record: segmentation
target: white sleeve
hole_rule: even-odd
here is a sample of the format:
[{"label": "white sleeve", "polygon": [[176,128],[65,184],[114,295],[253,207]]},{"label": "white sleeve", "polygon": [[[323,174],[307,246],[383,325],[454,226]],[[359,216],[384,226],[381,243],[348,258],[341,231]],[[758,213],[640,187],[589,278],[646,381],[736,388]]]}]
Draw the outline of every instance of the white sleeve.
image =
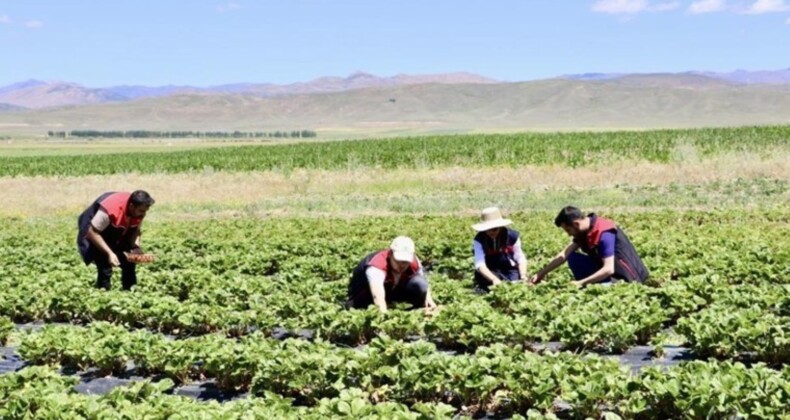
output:
[{"label": "white sleeve", "polygon": [[522,250],[520,238],[519,238],[514,245],[514,258],[517,263],[520,263],[526,261],[526,258]]},{"label": "white sleeve", "polygon": [[384,271],[376,267],[370,266],[365,271],[367,279],[369,283],[379,283],[383,285],[385,281],[386,275]]},{"label": "white sleeve", "polygon": [[482,245],[477,241],[473,239],[474,260],[474,264],[475,270],[478,270],[481,266],[485,265],[485,254]]},{"label": "white sleeve", "polygon": [[91,220],[91,224],[97,232],[102,232],[110,225],[110,221],[108,213],[102,209],[99,209]]},{"label": "white sleeve", "polygon": [[421,262],[418,258],[417,261],[418,265],[418,269],[415,275],[423,277],[425,276],[422,263]]}]

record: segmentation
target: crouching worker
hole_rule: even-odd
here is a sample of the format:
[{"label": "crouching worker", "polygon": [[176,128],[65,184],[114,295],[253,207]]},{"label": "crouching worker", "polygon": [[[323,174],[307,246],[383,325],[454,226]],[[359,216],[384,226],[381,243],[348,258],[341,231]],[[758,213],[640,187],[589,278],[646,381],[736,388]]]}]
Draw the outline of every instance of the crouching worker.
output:
[{"label": "crouching worker", "polygon": [[145,191],[138,190],[131,193],[125,192],[110,192],[102,194],[79,216],[77,241],[78,249],[85,264],[95,263],[97,272],[96,288],[110,289],[113,267],[120,267],[122,273],[121,282],[124,290],[130,290],[136,283],[135,265],[127,260],[125,253],[140,253],[140,227],[147,212],[154,203],[154,199]]},{"label": "crouching worker", "polygon": [[514,282],[526,280],[527,270],[527,261],[522,251],[519,234],[516,230],[506,227],[513,222],[502,217],[500,210],[496,206],[481,210],[481,222],[471,226],[478,232],[473,241],[474,266],[475,268],[474,279],[477,292],[488,292],[490,287],[496,286],[502,282]]},{"label": "crouching worker", "polygon": [[427,312],[435,309],[436,305],[431,297],[429,285],[424,275],[421,264],[415,255],[415,244],[409,237],[399,236],[392,241],[390,248],[372,253],[365,257],[353,271],[348,291],[348,299],[345,305],[347,309],[353,308],[362,309],[374,303],[382,313],[387,312],[387,304],[393,302],[404,302],[412,304],[414,308],[425,308]]},{"label": "crouching worker", "polygon": [[611,284],[621,279],[630,282],[644,282],[650,274],[626,234],[612,221],[592,214],[585,215],[577,208],[569,206],[562,209],[555,219],[555,225],[562,228],[572,238],[572,242],[546,266],[530,278],[530,282],[534,284],[543,280],[546,275],[567,261],[577,286],[582,287],[593,284]]}]

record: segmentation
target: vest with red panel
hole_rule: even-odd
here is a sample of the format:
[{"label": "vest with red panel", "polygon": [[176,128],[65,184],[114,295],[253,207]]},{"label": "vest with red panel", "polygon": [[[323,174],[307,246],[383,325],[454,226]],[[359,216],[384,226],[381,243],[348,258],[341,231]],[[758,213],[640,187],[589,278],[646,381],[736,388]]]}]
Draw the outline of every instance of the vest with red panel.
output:
[{"label": "vest with red panel", "polygon": [[627,235],[620,229],[616,225],[613,221],[596,216],[593,212],[587,215],[590,219],[590,229],[587,234],[574,239],[574,240],[586,254],[600,261],[601,266],[603,263],[602,258],[599,254],[598,249],[602,234],[606,232],[611,232],[615,234],[615,273],[613,277],[633,282],[644,282],[649,276],[649,272],[637,252]]},{"label": "vest with red panel", "polygon": [[130,218],[126,215],[131,194],[127,192],[109,192],[101,195],[87,208],[81,213],[78,219],[78,228],[77,245],[84,262],[88,264],[95,260],[97,251],[94,246],[86,237],[93,218],[101,208],[109,215],[110,225],[100,234],[109,247],[115,251],[129,251],[133,246],[143,218]]},{"label": "vest with red panel", "polygon": [[363,298],[360,296],[354,296],[354,293],[368,295],[370,294],[366,272],[369,267],[374,267],[383,270],[386,274],[384,287],[388,297],[390,292],[399,285],[406,284],[408,280],[417,275],[420,271],[420,264],[416,255],[405,272],[401,275],[399,280],[396,284],[389,262],[389,256],[393,251],[386,249],[369,254],[356,266],[352,273],[352,277],[349,286],[349,297],[357,299]]},{"label": "vest with red panel", "polygon": [[485,232],[480,232],[475,236],[474,241],[480,243],[485,254],[485,263],[489,270],[506,271],[517,269],[517,264],[515,260],[515,245],[520,236],[519,232],[513,229],[507,228],[503,228],[495,240],[491,239]]}]

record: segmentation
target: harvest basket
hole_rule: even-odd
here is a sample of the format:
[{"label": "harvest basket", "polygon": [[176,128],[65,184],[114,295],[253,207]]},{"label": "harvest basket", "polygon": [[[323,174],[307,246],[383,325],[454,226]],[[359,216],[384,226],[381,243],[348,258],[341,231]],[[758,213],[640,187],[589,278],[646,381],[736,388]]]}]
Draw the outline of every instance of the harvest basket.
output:
[{"label": "harvest basket", "polygon": [[127,260],[132,263],[136,264],[140,264],[151,263],[155,262],[156,258],[153,254],[131,253],[125,252],[124,254]]}]

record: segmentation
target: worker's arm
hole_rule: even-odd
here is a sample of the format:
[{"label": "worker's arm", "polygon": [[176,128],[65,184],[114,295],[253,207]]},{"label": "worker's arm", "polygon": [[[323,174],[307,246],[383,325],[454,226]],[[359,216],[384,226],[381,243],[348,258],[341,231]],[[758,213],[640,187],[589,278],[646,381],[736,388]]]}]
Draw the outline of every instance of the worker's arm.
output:
[{"label": "worker's arm", "polygon": [[92,226],[90,226],[86,236],[88,240],[101,250],[107,257],[110,264],[114,266],[120,266],[120,262],[118,258],[115,254],[110,248],[99,232]]},{"label": "worker's arm", "polygon": [[138,229],[136,233],[136,237],[134,242],[134,246],[138,248],[142,247],[141,246],[141,230]]},{"label": "worker's arm", "polygon": [[103,209],[99,209],[92,219],[86,236],[88,240],[103,252],[107,257],[110,264],[114,266],[120,266],[120,262],[118,258],[108,245],[101,235],[101,232],[105,230],[110,224],[109,216]]},{"label": "worker's arm", "polygon": [[492,273],[485,263],[485,254],[482,245],[477,241],[473,241],[474,259],[475,270],[478,272],[486,279],[490,282],[493,287],[501,283],[501,280],[497,276]]},{"label": "worker's arm", "polygon": [[530,283],[535,284],[540,282],[551,272],[560,266],[566,261],[568,256],[579,248],[579,245],[572,241],[565,249],[555,256],[556,257],[543,268],[530,278]]},{"label": "worker's arm", "polygon": [[528,270],[527,259],[523,252],[520,239],[518,239],[514,245],[514,258],[518,265],[519,273],[519,280],[525,281],[528,279],[527,274]]},{"label": "worker's arm", "polygon": [[387,313],[386,294],[384,286],[386,275],[384,271],[375,267],[368,267],[366,271],[366,276],[374,304],[377,306],[382,313]]},{"label": "worker's arm", "polygon": [[431,294],[430,287],[429,288],[426,294],[425,305],[426,308],[431,309],[437,307],[437,305],[434,301]]},{"label": "worker's arm", "polygon": [[[428,289],[425,293],[425,309],[433,309],[437,307],[436,302],[433,301],[433,296],[431,296],[431,286],[429,282]],[[419,266],[415,275],[424,279],[427,284],[428,282],[428,277],[425,277],[425,272],[422,268],[422,262],[419,260],[416,261]]]},{"label": "worker's arm", "polygon": [[603,263],[601,268],[591,275],[587,277],[574,282],[577,286],[582,287],[591,284],[597,283],[610,277],[615,273],[615,261],[616,235],[612,232],[604,232],[601,236],[597,248],[598,254],[601,258]]},{"label": "worker's arm", "polygon": [[603,266],[593,274],[583,279],[573,282],[577,285],[581,287],[592,284],[597,283],[610,277],[615,273],[614,256],[603,258]]}]

